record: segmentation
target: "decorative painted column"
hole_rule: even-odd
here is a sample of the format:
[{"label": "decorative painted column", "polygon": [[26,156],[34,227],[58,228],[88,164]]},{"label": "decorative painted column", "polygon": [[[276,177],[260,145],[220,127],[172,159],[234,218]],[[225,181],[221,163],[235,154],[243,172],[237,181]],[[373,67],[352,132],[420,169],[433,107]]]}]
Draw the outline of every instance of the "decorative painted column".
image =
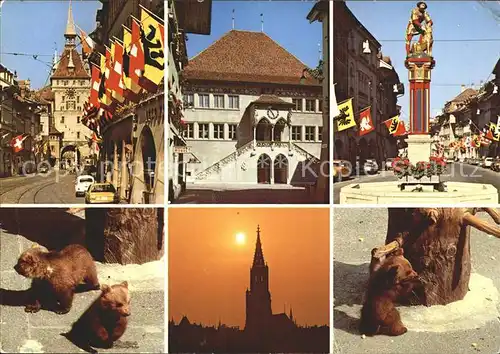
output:
[{"label": "decorative painted column", "polygon": [[118,185],[118,149],[116,141],[113,142],[114,147],[113,164],[112,183],[115,187],[116,189]]},{"label": "decorative painted column", "polygon": [[121,163],[120,192],[120,199],[125,199],[126,197],[126,191],[128,183],[127,163],[126,152],[126,142],[122,141]]},{"label": "decorative painted column", "polygon": [[408,148],[408,158],[412,163],[416,163],[420,161],[429,161],[432,152],[431,150],[432,140],[429,131],[430,105],[430,94],[431,72],[435,65],[435,61],[432,57],[422,53],[422,54],[410,57],[405,61],[405,65],[408,70],[410,86],[410,106],[409,110],[410,114],[410,132],[407,140]]}]

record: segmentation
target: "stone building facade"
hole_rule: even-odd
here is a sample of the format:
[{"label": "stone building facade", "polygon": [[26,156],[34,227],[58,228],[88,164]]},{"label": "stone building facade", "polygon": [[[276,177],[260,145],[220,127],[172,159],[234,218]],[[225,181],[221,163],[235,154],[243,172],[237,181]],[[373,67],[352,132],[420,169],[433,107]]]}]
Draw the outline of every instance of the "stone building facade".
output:
[{"label": "stone building facade", "polygon": [[[361,137],[355,127],[338,132],[334,130],[334,158],[348,160],[354,165],[357,158],[362,161],[368,158],[375,158],[379,163],[389,157],[397,156],[398,140],[389,136],[386,127],[380,123],[398,114],[397,98],[404,93],[404,89],[394,68],[389,57],[383,57],[381,50],[381,45],[376,39],[353,14],[344,1],[334,2],[333,40],[334,50],[334,78],[336,97],[338,102],[353,98],[354,116],[358,117],[361,110],[367,107],[371,106],[371,115],[375,130]],[[369,50],[365,47],[367,41]]]},{"label": "stone building facade", "polygon": [[[164,147],[165,139],[164,122],[165,118],[164,109],[164,86],[162,82],[155,92],[142,92],[138,103],[130,103],[117,109],[111,121],[102,128],[101,133],[103,141],[99,159],[102,167],[98,169],[98,179],[107,180],[113,184],[118,191],[121,199],[133,204],[164,204]],[[159,0],[133,0],[129,1],[119,0],[102,1],[102,8],[98,10],[96,15],[97,25],[95,30],[90,36],[95,41],[97,51],[104,55],[105,48],[113,37],[123,38],[123,26],[131,28],[131,16],[140,19],[140,5],[163,19],[164,2]],[[91,55],[89,60],[98,64],[97,55]]]},{"label": "stone building facade", "polygon": [[311,178],[307,167],[320,160],[323,126],[322,110],[323,104],[322,85],[310,76],[301,81],[306,66],[263,32],[231,30],[190,61],[183,71],[183,92],[186,124],[183,133],[191,152],[196,158],[196,163],[188,163],[188,181],[195,183],[293,184],[314,183],[316,178]]},{"label": "stone building facade", "polygon": [[[1,64],[0,66],[0,177],[5,177],[35,172],[41,157],[36,148],[41,139],[41,118],[42,107],[35,92],[31,89],[29,80],[17,80],[16,73],[13,73]],[[12,139],[22,135],[26,136],[22,143],[22,150],[15,152],[11,144]]]},{"label": "stone building facade", "polygon": [[90,79],[89,68],[83,60],[81,55],[77,49],[77,35],[74,24],[71,4],[70,2],[68,10],[68,16],[66,29],[64,35],[65,39],[65,43],[63,51],[59,58],[55,63],[52,74],[50,78],[50,87],[53,96],[52,109],[53,128],[58,132],[62,133],[62,145],[59,153],[57,157],[60,161],[60,166],[64,168],[69,168],[74,165],[83,163],[83,158],[90,154],[90,150],[87,143],[87,139],[92,135],[92,131],[80,122],[83,116],[83,106],[89,97],[90,85]]},{"label": "stone building facade", "polygon": [[168,190],[169,200],[174,201],[186,187],[186,166],[189,161],[198,161],[190,151],[183,133],[184,127],[183,121],[185,113],[183,105],[184,100],[181,85],[181,72],[188,62],[186,39],[187,33],[210,35],[211,19],[211,1],[197,2],[183,2],[170,0],[168,4],[168,27],[168,45],[168,119],[169,119],[167,152],[168,156],[168,175],[169,183]]}]

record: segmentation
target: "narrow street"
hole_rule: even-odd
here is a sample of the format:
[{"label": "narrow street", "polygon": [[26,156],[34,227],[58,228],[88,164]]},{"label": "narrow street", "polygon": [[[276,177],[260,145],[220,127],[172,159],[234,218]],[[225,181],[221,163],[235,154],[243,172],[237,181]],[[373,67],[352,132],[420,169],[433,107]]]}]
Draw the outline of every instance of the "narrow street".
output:
[{"label": "narrow street", "polygon": [[[491,184],[500,192],[500,173],[480,167],[461,163],[455,163],[447,165],[447,173],[442,176],[443,181],[478,183]],[[382,182],[395,181],[399,180],[392,171],[380,171],[378,174],[370,176],[363,175],[338,182],[333,184],[334,196],[334,203],[338,204],[340,200],[340,189],[345,186],[354,183]],[[499,203],[500,201],[500,194],[499,195]]]},{"label": "narrow street", "polygon": [[74,185],[76,176],[63,173],[55,174],[58,173],[53,171],[47,175],[39,175],[19,176],[0,179],[0,204],[84,204],[84,197],[77,198],[75,195]]}]

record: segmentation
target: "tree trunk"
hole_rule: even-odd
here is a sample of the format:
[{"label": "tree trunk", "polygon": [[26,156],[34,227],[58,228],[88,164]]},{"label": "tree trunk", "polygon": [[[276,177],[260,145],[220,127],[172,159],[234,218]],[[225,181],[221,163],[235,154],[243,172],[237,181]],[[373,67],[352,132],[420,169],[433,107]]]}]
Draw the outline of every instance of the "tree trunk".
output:
[{"label": "tree trunk", "polygon": [[162,256],[164,243],[163,236],[163,208],[158,209],[154,208],[86,208],[87,230],[87,246],[95,259],[106,263],[137,264],[158,260]]},{"label": "tree trunk", "polygon": [[[395,240],[399,233],[408,232],[403,244],[404,254],[420,277],[422,287],[416,290],[413,296],[418,297],[418,302],[427,306],[439,304],[444,305],[464,298],[467,292],[471,272],[470,249],[470,228],[463,221],[463,209],[457,208],[389,208],[388,229],[386,240],[386,244]],[[413,299],[408,299],[411,303]]]}]

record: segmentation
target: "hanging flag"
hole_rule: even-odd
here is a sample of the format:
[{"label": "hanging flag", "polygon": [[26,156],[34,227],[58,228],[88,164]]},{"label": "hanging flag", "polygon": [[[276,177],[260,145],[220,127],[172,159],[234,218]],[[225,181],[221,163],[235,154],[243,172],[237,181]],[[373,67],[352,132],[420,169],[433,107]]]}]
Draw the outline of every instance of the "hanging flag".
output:
[{"label": "hanging flag", "polygon": [[23,145],[23,141],[29,136],[27,134],[23,134],[13,138],[10,143],[10,145],[15,153],[17,153],[24,149]]},{"label": "hanging flag", "polygon": [[356,126],[356,122],[355,122],[353,109],[352,102],[353,98],[351,98],[338,105],[338,110],[339,108],[340,113],[336,120],[337,124],[337,131],[342,131],[350,128]]},{"label": "hanging flag", "polygon": [[101,81],[101,73],[100,68],[92,64],[91,73],[91,89],[89,99],[89,104],[93,107],[98,108],[100,107],[99,96],[100,98],[99,93]]},{"label": "hanging flag", "polygon": [[124,94],[125,98],[137,104],[141,100],[139,95],[142,89],[139,85],[139,77],[132,67],[133,61],[131,58],[132,40],[132,34],[130,30],[124,26],[123,27],[123,81],[125,88]]},{"label": "hanging flag", "polygon": [[129,71],[135,75],[131,74],[131,78],[135,84],[140,86],[139,83],[140,79],[143,75],[145,68],[145,61],[144,54],[141,37],[141,26],[140,21],[135,18],[131,16],[132,20],[131,25],[131,45],[129,55],[130,60],[129,67],[130,67]]},{"label": "hanging flag", "polygon": [[81,29],[80,28],[80,33],[81,33],[80,37],[82,46],[82,48],[84,55],[88,57],[94,50],[95,46],[95,44],[93,40]]},{"label": "hanging flag", "polygon": [[163,21],[155,15],[141,6],[141,38],[144,55],[144,72],[139,81],[139,85],[150,92],[156,92],[160,83],[164,77],[164,30]]},{"label": "hanging flag", "polygon": [[408,130],[407,132],[405,124],[403,121],[399,121],[398,126],[395,133],[392,135],[397,136],[403,136],[408,134]]},{"label": "hanging flag", "polygon": [[106,56],[101,55],[100,68],[100,73],[101,73],[100,77],[99,96],[98,94],[99,100],[99,104],[101,108],[105,108],[108,110],[113,111],[115,107],[112,101],[111,96],[111,87],[109,87],[108,81],[110,73],[110,62],[111,56],[109,48],[106,47]]},{"label": "hanging flag", "polygon": [[359,132],[359,136],[362,136],[367,134],[371,132],[375,129],[373,125],[373,122],[371,116],[371,110],[369,106],[368,108],[364,109],[360,114]]},{"label": "hanging flag", "polygon": [[389,134],[393,135],[394,134],[398,131],[400,119],[399,120],[399,116],[395,116],[383,122],[386,126],[388,128]]},{"label": "hanging flag", "polygon": [[494,122],[489,122],[489,126],[485,137],[490,140],[493,141],[499,141],[499,134],[497,124],[493,123]]},{"label": "hanging flag", "polygon": [[476,148],[480,147],[480,137],[478,135],[474,135],[472,138],[471,143],[471,147]]},{"label": "hanging flag", "polygon": [[123,72],[123,46],[116,40],[112,43],[110,52],[111,54],[110,68],[111,68],[108,84],[112,89],[112,99],[118,103],[122,104],[125,102],[124,93],[124,87],[122,78]]},{"label": "hanging flag", "polygon": [[332,116],[335,117],[339,116],[340,114],[336,97],[335,88],[336,83],[335,83],[331,91],[332,91],[332,103],[333,101],[332,110]]}]

